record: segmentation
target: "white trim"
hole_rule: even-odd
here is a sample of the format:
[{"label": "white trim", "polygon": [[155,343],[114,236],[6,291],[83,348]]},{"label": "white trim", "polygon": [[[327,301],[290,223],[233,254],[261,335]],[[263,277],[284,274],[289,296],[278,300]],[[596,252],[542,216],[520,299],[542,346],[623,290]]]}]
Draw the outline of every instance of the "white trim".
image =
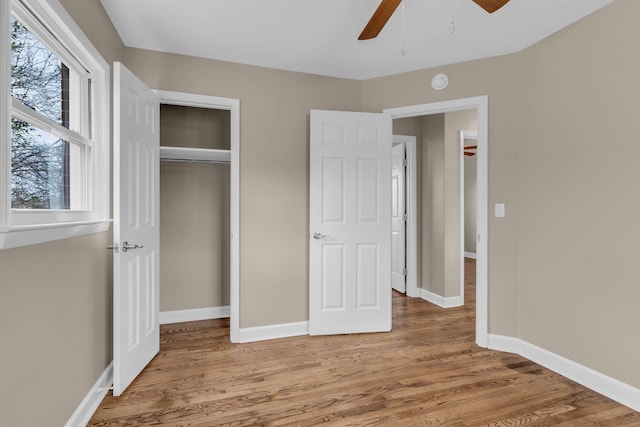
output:
[{"label": "white trim", "polygon": [[436,305],[442,308],[451,308],[460,307],[464,305],[463,298],[459,296],[453,297],[443,297],[439,295],[425,289],[420,289],[421,293],[419,297],[426,301]]},{"label": "white trim", "polygon": [[416,136],[398,135],[393,134],[393,143],[401,143],[405,145],[407,164],[405,184],[406,190],[406,208],[408,215],[408,220],[406,224],[406,254],[407,280],[406,295],[410,297],[420,297],[420,291],[417,281],[417,244],[418,240],[417,235],[417,141]]},{"label": "white trim", "polygon": [[88,423],[111,387],[113,379],[113,365],[110,363],[87,394],[81,403],[69,419],[65,425],[65,427],[85,427]]},{"label": "white trim", "polygon": [[[10,187],[11,177],[11,144],[7,142],[11,140],[10,114],[11,108],[11,96],[10,91],[11,83],[11,56],[10,49],[4,48],[10,45],[11,40],[10,31],[11,1],[7,0],[0,0],[0,43],[1,47],[0,52],[0,163],[0,228],[5,228],[9,223],[9,214],[11,203]],[[0,230],[0,240],[5,240],[8,236],[2,234],[6,230]]]},{"label": "white trim", "polygon": [[464,256],[465,258],[476,259],[477,257],[476,253],[475,253],[464,251]]},{"label": "white trim", "polygon": [[12,227],[4,230],[0,230],[0,249],[7,249],[41,243],[108,231],[110,227],[112,220],[106,220],[102,221],[91,221],[68,223],[40,224],[37,225]]},{"label": "white trim", "polygon": [[478,175],[477,188],[477,240],[476,251],[477,255],[476,270],[476,344],[486,348],[488,339],[488,232],[488,110],[488,95],[475,97],[382,110],[386,113],[389,113],[392,119],[421,116],[476,108],[478,116],[478,133],[477,171]]},{"label": "white trim", "polygon": [[230,111],[230,149],[231,153],[230,164],[230,233],[231,237],[230,260],[230,338],[231,342],[239,342],[240,296],[240,284],[239,279],[240,269],[239,265],[240,255],[240,229],[239,225],[240,215],[240,101],[237,99],[161,90],[153,90],[160,97],[160,103],[176,105],[225,110]]},{"label": "white trim", "polygon": [[218,307],[212,307],[167,311],[160,312],[159,319],[160,325],[167,324],[214,319],[226,318],[230,317],[230,306],[220,306]]},{"label": "white trim", "polygon": [[520,339],[501,335],[489,334],[488,339],[489,348],[495,350],[518,354],[567,378],[578,383],[636,411],[640,411],[640,389],[585,366]]},{"label": "white trim", "polygon": [[515,338],[507,336],[494,334],[488,334],[488,344],[487,348],[494,350],[511,353],[520,354],[522,340]]},{"label": "white trim", "polygon": [[258,327],[242,328],[239,331],[239,341],[237,342],[243,343],[291,337],[295,336],[308,335],[309,331],[309,324],[308,320],[303,322],[300,322],[262,326]]}]

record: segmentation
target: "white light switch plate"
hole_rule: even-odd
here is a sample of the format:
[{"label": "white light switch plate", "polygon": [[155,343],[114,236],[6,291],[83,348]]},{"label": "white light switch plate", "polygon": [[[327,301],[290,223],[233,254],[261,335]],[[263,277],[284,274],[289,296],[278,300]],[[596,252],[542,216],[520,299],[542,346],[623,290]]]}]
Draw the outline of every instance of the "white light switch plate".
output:
[{"label": "white light switch plate", "polygon": [[495,206],[495,217],[498,218],[505,218],[506,215],[505,210],[505,204],[503,203],[496,203]]}]

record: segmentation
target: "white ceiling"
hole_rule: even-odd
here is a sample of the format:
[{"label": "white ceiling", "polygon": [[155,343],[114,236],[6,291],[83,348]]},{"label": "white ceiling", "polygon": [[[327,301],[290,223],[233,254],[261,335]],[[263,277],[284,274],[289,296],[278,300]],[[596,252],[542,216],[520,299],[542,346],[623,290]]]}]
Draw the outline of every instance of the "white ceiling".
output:
[{"label": "white ceiling", "polygon": [[[380,0],[100,0],[126,46],[316,74],[355,79],[365,79],[519,51],[608,4],[614,0],[512,0],[497,12],[490,15],[470,0],[405,0],[404,23],[401,4],[378,37],[368,41],[358,41],[357,37],[378,5]],[[456,32],[449,32],[453,5]],[[401,53],[404,44],[406,55]]]}]

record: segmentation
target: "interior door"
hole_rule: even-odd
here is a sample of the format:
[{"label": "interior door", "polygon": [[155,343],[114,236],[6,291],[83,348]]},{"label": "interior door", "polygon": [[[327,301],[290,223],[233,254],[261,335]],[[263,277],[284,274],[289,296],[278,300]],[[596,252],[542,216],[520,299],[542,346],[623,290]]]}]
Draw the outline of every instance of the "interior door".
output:
[{"label": "interior door", "polygon": [[399,144],[392,147],[391,198],[391,246],[392,250],[391,263],[391,268],[392,288],[401,293],[406,293],[406,260],[405,256],[406,250],[406,206],[405,183],[405,148],[404,144]]},{"label": "interior door", "polygon": [[159,121],[159,99],[150,89],[120,63],[114,63],[114,277],[114,344],[113,348],[114,384],[114,395],[118,397],[159,351]]},{"label": "interior door", "polygon": [[309,301],[310,335],[390,331],[391,326],[391,120],[388,115],[378,114],[311,110],[310,134],[310,222]]}]

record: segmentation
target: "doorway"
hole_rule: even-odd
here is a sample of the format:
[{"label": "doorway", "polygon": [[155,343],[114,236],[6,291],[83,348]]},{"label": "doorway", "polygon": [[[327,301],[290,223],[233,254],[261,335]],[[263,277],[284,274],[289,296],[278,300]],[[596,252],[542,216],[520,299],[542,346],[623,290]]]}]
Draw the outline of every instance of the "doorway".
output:
[{"label": "doorway", "polygon": [[[476,342],[479,346],[488,347],[488,320],[487,316],[488,294],[487,260],[488,250],[487,232],[488,228],[487,220],[488,198],[488,155],[487,151],[488,127],[488,96],[469,98],[397,108],[385,109],[384,113],[390,114],[392,120],[397,119],[432,115],[463,110],[475,110],[477,114],[477,169],[476,254]],[[415,247],[407,246],[407,256],[411,258],[418,249],[417,244]],[[464,246],[462,245],[459,251],[459,255],[462,265],[464,265]],[[464,298],[463,286],[464,282],[462,273],[460,301]],[[421,294],[425,293],[425,289],[418,289]]]},{"label": "doorway", "polygon": [[[229,144],[228,149],[216,149],[181,147],[172,150],[167,147],[161,148],[161,157],[200,163],[219,163],[228,164],[228,190],[229,208],[227,213],[228,217],[228,242],[229,246],[228,259],[223,262],[228,263],[229,301],[228,311],[224,306],[217,309],[215,307],[191,311],[187,320],[201,320],[206,318],[223,317],[230,317],[230,342],[238,342],[239,338],[239,143],[239,100],[235,99],[192,94],[168,91],[156,90],[155,93],[159,96],[161,105],[170,106],[193,107],[200,109],[216,110],[224,113],[228,119],[228,134]],[[197,207],[186,207],[186,209],[197,209]]]},{"label": "doorway", "polygon": [[166,104],[161,103],[159,120],[160,128],[160,183],[159,187],[160,199],[160,324],[175,323],[229,317],[229,250],[229,208],[230,178],[229,174],[230,112],[225,110]]}]

